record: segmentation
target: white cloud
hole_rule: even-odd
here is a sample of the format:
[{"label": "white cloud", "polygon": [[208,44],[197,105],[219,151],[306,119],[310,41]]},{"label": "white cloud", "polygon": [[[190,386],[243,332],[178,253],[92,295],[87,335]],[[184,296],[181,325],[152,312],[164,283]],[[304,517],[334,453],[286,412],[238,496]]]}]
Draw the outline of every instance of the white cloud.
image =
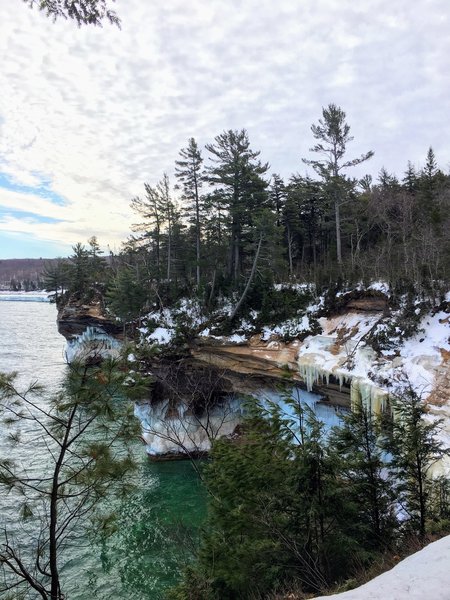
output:
[{"label": "white cloud", "polygon": [[[450,125],[448,111],[450,39],[447,34],[450,9],[447,0],[418,0],[413,7],[406,1],[371,0],[357,5],[349,0],[245,0],[217,0],[213,3],[179,0],[121,0],[116,4],[123,24],[122,32],[108,25],[100,30],[77,27],[67,22],[53,23],[21,1],[0,1],[0,169],[22,185],[37,185],[44,179],[50,182],[51,191],[64,197],[68,204],[57,208],[39,198],[32,199],[37,213],[64,219],[62,224],[33,225],[36,236],[80,236],[84,239],[93,233],[110,241],[125,236],[133,219],[129,207],[130,198],[141,192],[144,180],[155,184],[165,170],[171,172],[178,152],[192,135],[203,145],[226,128],[248,128],[253,145],[284,177],[302,168],[301,160],[312,144],[310,125],[319,119],[322,106],[334,101],[346,110],[355,138],[350,154],[357,155],[372,148],[377,155],[362,168],[376,174],[382,166],[401,173],[409,159],[416,164],[423,162],[429,144],[436,148],[437,158],[445,167],[450,153]],[[0,201],[11,202],[16,198],[2,192]],[[20,224],[3,221],[2,228]],[[64,239],[70,245],[80,238]]]}]

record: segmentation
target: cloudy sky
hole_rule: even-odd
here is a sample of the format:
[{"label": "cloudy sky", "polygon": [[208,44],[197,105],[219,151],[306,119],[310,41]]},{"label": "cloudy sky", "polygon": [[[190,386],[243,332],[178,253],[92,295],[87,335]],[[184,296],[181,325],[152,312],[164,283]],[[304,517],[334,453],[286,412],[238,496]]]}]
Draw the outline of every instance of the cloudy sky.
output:
[{"label": "cloudy sky", "polygon": [[320,118],[322,107],[334,102],[345,110],[355,139],[348,148],[349,159],[371,149],[376,155],[356,174],[371,173],[375,178],[382,165],[401,176],[409,159],[418,167],[423,165],[428,147],[433,147],[442,170],[448,171],[450,163],[450,2],[445,0],[258,0],[119,0],[114,5],[122,21],[122,30],[105,24],[104,29],[80,28],[70,22],[53,22],[20,0],[0,0],[0,258],[67,256],[72,245],[96,234],[103,247],[118,250],[134,219],[129,206],[132,197],[141,193],[144,181],[154,185],[166,170],[171,176],[178,151],[194,136],[202,147],[225,129],[247,128],[253,148],[283,177],[306,170],[300,158],[310,156],[308,151],[313,142],[309,126]]}]

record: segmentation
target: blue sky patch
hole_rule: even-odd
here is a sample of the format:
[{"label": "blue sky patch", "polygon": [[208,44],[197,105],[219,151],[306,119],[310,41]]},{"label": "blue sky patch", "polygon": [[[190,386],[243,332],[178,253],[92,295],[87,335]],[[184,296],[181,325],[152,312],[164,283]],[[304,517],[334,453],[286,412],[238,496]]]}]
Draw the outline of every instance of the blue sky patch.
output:
[{"label": "blue sky patch", "polygon": [[0,187],[6,189],[17,192],[36,195],[44,199],[48,200],[57,205],[62,206],[66,205],[66,200],[61,196],[51,190],[51,180],[42,176],[38,173],[33,172],[32,174],[40,180],[41,184],[35,187],[18,184],[13,181],[9,176],[4,173],[0,172]]},{"label": "blue sky patch", "polygon": [[41,240],[29,235],[25,236],[21,233],[5,232],[0,231],[0,259],[37,257],[46,258],[53,258],[59,256],[67,256],[71,253],[71,249],[69,245],[65,246],[56,242]]},{"label": "blue sky patch", "polygon": [[5,217],[9,216],[20,220],[20,219],[33,221],[37,223],[48,223],[52,224],[62,222],[62,219],[58,219],[50,217],[44,216],[39,215],[35,213],[29,211],[5,208],[0,205],[0,221]]}]

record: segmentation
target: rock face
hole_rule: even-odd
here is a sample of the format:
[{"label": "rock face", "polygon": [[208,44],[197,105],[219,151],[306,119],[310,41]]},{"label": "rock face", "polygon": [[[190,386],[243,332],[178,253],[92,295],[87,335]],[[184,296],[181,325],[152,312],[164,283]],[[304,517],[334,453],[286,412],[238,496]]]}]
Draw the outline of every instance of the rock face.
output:
[{"label": "rock face", "polygon": [[[260,336],[254,336],[245,343],[233,344],[225,339],[220,341],[206,338],[192,346],[192,356],[198,360],[218,368],[256,377],[265,377],[302,383],[308,390],[319,394],[334,403],[349,406],[359,401],[376,414],[386,408],[389,394],[401,393],[402,389],[411,385],[423,399],[427,399],[431,412],[438,414],[448,412],[450,424],[449,377],[450,340],[449,315],[443,311],[425,315],[419,324],[418,333],[400,342],[394,350],[378,353],[366,342],[384,317],[380,310],[384,302],[375,298],[376,305],[357,310],[348,308],[340,314],[318,319],[323,333],[286,343],[275,337],[265,340]],[[367,302],[364,298],[354,302]]]},{"label": "rock face", "polygon": [[[211,344],[206,340],[191,350],[192,356],[197,360],[224,371],[245,375],[249,378],[257,380],[275,380],[302,384],[306,387],[305,377],[301,373],[299,369],[299,352],[302,344],[298,341],[287,343],[278,340],[263,341],[260,336],[253,336],[246,345],[220,344]],[[327,384],[314,382],[308,390],[320,395],[324,399],[341,406],[350,406],[350,386],[345,381],[340,385],[339,380],[331,375]]]},{"label": "rock face", "polygon": [[99,303],[86,305],[78,302],[71,301],[58,311],[57,322],[58,332],[68,340],[72,340],[78,336],[82,335],[88,327],[99,329],[109,335],[120,338],[122,334],[122,326],[109,318],[103,312]]}]

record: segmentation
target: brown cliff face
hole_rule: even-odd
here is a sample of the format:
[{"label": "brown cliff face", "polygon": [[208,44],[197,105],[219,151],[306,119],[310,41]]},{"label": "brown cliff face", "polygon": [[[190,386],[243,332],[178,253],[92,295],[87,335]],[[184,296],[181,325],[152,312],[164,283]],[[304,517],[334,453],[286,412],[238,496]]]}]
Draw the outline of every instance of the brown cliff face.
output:
[{"label": "brown cliff face", "polygon": [[57,322],[58,332],[68,340],[80,335],[89,327],[101,328],[106,333],[112,336],[120,338],[122,334],[123,330],[121,325],[104,314],[99,303],[86,305],[75,301],[70,301],[58,311]]},{"label": "brown cliff face", "polygon": [[[246,345],[218,344],[210,344],[206,341],[191,350],[191,354],[195,360],[224,371],[247,376],[258,380],[288,382],[295,383],[306,388],[304,379],[298,370],[298,359],[301,342],[296,340],[289,343],[277,340],[265,341],[261,340],[260,336],[253,336]],[[313,392],[321,395],[324,401],[329,401],[337,405],[350,407],[350,387],[345,384],[341,385],[331,376],[328,385],[314,384]]]}]

